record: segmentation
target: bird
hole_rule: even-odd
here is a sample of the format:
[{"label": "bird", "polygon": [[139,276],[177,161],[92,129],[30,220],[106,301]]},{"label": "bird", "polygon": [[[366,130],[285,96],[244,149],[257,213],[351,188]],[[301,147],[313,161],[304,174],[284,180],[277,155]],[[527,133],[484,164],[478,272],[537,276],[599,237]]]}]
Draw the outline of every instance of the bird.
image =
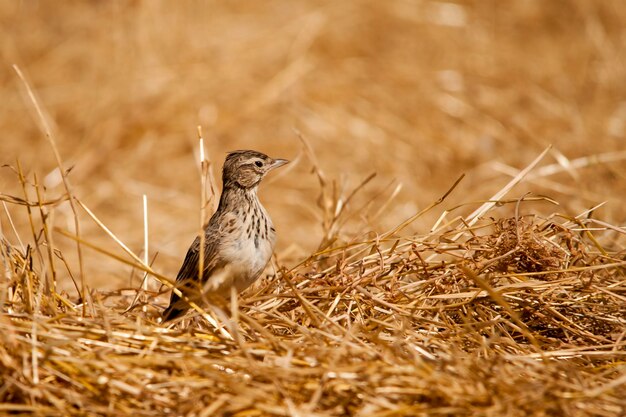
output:
[{"label": "bird", "polygon": [[[276,241],[276,231],[267,212],[259,200],[257,193],[261,181],[269,172],[288,163],[287,159],[274,159],[260,152],[252,150],[238,150],[228,153],[223,164],[222,177],[223,185],[218,207],[204,228],[203,272],[200,280],[199,267],[200,246],[202,241],[199,234],[195,239],[188,250],[176,278],[176,287],[189,298],[195,301],[204,296],[230,296],[233,286],[238,293],[250,286],[261,274],[270,260]],[[164,322],[180,317],[191,307],[173,291],[171,295],[169,305],[164,311],[162,316]]]}]

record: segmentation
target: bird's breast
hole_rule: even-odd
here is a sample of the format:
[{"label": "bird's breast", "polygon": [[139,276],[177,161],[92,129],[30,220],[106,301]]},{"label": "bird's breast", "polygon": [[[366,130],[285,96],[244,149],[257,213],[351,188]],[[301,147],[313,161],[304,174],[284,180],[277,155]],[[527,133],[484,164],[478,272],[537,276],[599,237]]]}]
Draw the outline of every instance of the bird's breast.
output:
[{"label": "bird's breast", "polygon": [[229,266],[227,276],[228,274],[232,284],[240,291],[244,289],[254,282],[263,271],[271,258],[276,239],[276,235],[270,220],[267,216],[250,216],[238,229],[225,238],[220,252]]}]

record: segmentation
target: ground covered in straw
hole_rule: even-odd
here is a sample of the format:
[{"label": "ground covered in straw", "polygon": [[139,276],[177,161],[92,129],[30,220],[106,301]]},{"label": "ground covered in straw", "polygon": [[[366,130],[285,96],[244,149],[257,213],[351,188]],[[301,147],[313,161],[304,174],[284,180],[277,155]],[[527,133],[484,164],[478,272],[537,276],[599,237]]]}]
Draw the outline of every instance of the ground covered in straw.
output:
[{"label": "ground covered in straw", "polygon": [[[0,415],[221,416],[626,416],[626,204],[626,33],[626,3],[622,0],[355,0],[351,1],[281,0],[82,2],[0,0]],[[292,162],[265,180],[259,194],[278,231],[275,255],[263,278],[232,303],[213,308],[204,304],[183,321],[166,326],[158,322],[175,275],[204,215],[214,209],[224,154],[235,149],[254,149]],[[197,127],[201,126],[207,163],[200,163]],[[147,291],[138,292],[146,275]]]},{"label": "ground covered in straw", "polygon": [[513,217],[498,217],[502,209],[489,201],[469,217],[452,217],[447,211],[431,233],[401,237],[405,223],[382,235],[322,249],[292,269],[280,267],[276,275],[258,283],[227,311],[214,307],[166,328],[157,322],[162,305],[153,293],[136,298],[136,291],[91,291],[81,304],[54,290],[53,270],[41,271],[39,260],[51,255],[59,266],[62,254],[50,252],[50,241],[43,237],[37,247],[21,248],[2,239],[2,257],[7,279],[3,282],[0,352],[3,410],[44,415],[75,415],[302,416],[413,416],[417,415],[558,416],[620,415],[625,411],[626,351],[624,230],[593,219],[588,212],[576,217],[557,214],[545,219],[526,212],[523,199],[502,204],[515,206]]}]

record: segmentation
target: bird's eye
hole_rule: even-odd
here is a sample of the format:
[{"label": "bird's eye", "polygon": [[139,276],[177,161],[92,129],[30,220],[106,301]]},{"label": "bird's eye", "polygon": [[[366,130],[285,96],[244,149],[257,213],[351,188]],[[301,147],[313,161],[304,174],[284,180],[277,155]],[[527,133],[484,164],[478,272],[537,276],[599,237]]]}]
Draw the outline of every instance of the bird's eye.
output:
[{"label": "bird's eye", "polygon": [[260,168],[261,166],[262,168],[263,164],[260,160],[256,160],[258,161],[255,161],[255,165]]}]

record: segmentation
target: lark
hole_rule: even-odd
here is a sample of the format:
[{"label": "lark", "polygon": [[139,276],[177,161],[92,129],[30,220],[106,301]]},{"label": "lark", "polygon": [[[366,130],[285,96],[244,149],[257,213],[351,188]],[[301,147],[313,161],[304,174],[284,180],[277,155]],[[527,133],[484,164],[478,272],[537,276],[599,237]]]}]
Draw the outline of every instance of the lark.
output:
[{"label": "lark", "polygon": [[[276,233],[269,215],[260,202],[257,195],[259,184],[267,173],[287,163],[286,159],[273,159],[262,153],[251,150],[240,150],[228,153],[224,163],[222,176],[223,188],[218,207],[204,230],[203,270],[201,280],[199,275],[200,236],[196,237],[188,251],[176,279],[176,285],[189,299],[198,300],[202,296],[218,295],[222,297],[229,297],[233,286],[239,293],[250,286],[261,274],[270,260],[276,240]],[[163,313],[164,322],[179,317],[191,307],[177,295],[172,293],[169,306]]]}]

